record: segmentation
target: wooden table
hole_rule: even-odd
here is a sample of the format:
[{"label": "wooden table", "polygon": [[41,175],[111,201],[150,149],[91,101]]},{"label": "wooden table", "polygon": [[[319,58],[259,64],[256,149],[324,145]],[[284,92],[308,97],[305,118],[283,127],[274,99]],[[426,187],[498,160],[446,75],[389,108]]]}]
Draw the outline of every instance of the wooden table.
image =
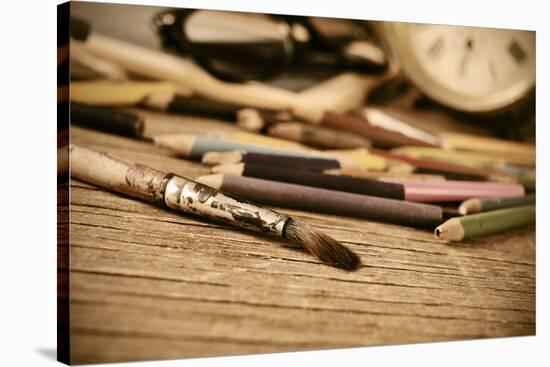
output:
[{"label": "wooden table", "polygon": [[[279,241],[171,212],[73,180],[71,184],[70,239],[70,293],[71,363],[89,363],[228,355],[285,351],[527,335],[535,334],[535,227],[531,227],[451,245],[438,242],[430,231],[343,217],[280,209],[325,231],[360,254],[364,266],[355,272],[347,272],[323,265],[306,253],[286,247]],[[207,173],[208,169],[198,163],[175,158],[173,154],[148,143],[72,127],[72,142],[165,170],[192,177]],[[149,113],[146,135],[171,132],[234,131],[233,125],[202,119]],[[66,225],[59,224],[59,254],[67,256]],[[58,203],[62,216],[67,203],[61,198]]]}]

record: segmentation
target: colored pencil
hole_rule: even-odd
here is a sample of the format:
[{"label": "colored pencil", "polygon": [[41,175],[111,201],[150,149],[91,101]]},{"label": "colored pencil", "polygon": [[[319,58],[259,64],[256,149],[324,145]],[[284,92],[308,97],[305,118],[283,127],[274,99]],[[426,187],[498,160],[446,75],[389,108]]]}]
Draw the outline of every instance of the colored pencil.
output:
[{"label": "colored pencil", "polygon": [[342,169],[328,169],[321,172],[328,174],[337,175],[352,176],[350,177],[364,178],[382,180],[386,178],[404,178],[417,180],[436,181],[444,181],[446,180],[445,176],[441,175],[431,174],[420,174],[412,173],[405,171],[372,171],[364,170]]},{"label": "colored pencil", "polygon": [[323,149],[350,149],[362,147],[370,147],[370,141],[356,134],[351,133],[298,122],[281,122],[270,126],[267,130],[267,134],[274,137],[297,142],[310,146]]},{"label": "colored pencil", "polygon": [[508,197],[524,195],[525,190],[522,185],[515,183],[464,181],[447,180],[443,181],[434,181],[418,180],[403,178],[393,178],[381,178],[382,181],[387,182],[396,183],[404,185],[405,191],[405,200],[419,202],[440,202],[461,201],[473,198]]},{"label": "colored pencil", "polygon": [[351,132],[359,135],[371,141],[373,145],[378,147],[389,148],[405,145],[427,147],[431,147],[435,145],[416,139],[396,131],[386,129],[376,126],[370,125],[363,117],[351,114],[336,113],[328,111],[325,112],[321,121],[321,126],[323,126],[339,130]]},{"label": "colored pencil", "polygon": [[504,155],[499,153],[485,152],[473,152],[449,150],[430,147],[404,146],[391,150],[396,153],[407,155],[414,157],[465,165],[475,168],[484,169],[495,169],[500,165],[507,163],[532,166],[535,164],[535,156],[511,155]]},{"label": "colored pencil", "polygon": [[237,120],[237,113],[243,106],[212,101],[194,96],[188,96],[177,93],[182,88],[176,88],[173,84],[165,82],[135,81],[116,82],[100,80],[101,81],[86,81],[74,82],[71,87],[71,97],[73,101],[100,106],[138,106],[151,108],[172,113],[192,115],[213,118],[234,122]]},{"label": "colored pencil", "polygon": [[138,105],[153,95],[171,98],[176,92],[176,88],[173,83],[153,81],[130,81],[118,82],[106,80],[94,80],[92,81],[72,81],[70,88],[70,97],[72,101],[94,106],[129,107]]},{"label": "colored pencil", "polygon": [[507,164],[497,166],[497,170],[503,174],[508,175],[514,178],[517,182],[522,184],[528,191],[534,192],[536,189],[536,171],[535,167],[519,166]]},{"label": "colored pencil", "polygon": [[193,159],[200,160],[205,153],[210,152],[224,152],[238,150],[244,150],[248,152],[259,152],[285,155],[308,156],[314,151],[311,149],[301,145],[283,140],[249,133],[231,133],[233,134],[215,135],[205,135],[175,134],[156,136],[153,139],[158,146],[169,149],[185,157]]},{"label": "colored pencil", "polygon": [[428,144],[434,146],[443,146],[445,141],[438,136],[427,131],[416,127],[408,123],[401,118],[396,116],[391,113],[379,108],[366,107],[356,111],[359,115],[365,118],[370,125],[379,127],[391,131],[398,132],[411,138],[426,142]]},{"label": "colored pencil", "polygon": [[237,112],[242,107],[226,103],[216,102],[192,96],[192,97],[174,94],[171,96],[166,96],[166,98],[154,100],[153,98],[147,98],[141,105],[172,113],[198,116],[228,121],[232,122],[236,122],[237,118]]},{"label": "colored pencil", "polygon": [[498,165],[497,170],[505,174],[508,174],[514,177],[521,178],[527,177],[529,178],[536,179],[536,168],[527,166],[522,166],[507,164],[503,164],[499,166]]},{"label": "colored pencil", "polygon": [[523,196],[506,197],[483,199],[475,198],[464,201],[459,207],[459,213],[462,215],[466,215],[495,210],[531,204],[535,204],[536,199],[535,195],[527,195]]},{"label": "colored pencil", "polygon": [[498,210],[452,218],[442,224],[436,228],[434,233],[436,238],[448,241],[460,241],[467,238],[495,233],[514,228],[527,225],[535,222],[536,218],[536,205],[528,205]]},{"label": "colored pencil", "polygon": [[310,171],[321,171],[333,169],[341,169],[344,165],[339,160],[327,157],[303,157],[275,154],[269,154],[249,152],[239,151],[231,151],[229,152],[210,152],[203,155],[202,159],[202,163],[209,166],[232,164],[240,163],[289,168],[298,169],[304,169]]},{"label": "colored pencil", "polygon": [[341,164],[360,169],[370,169],[381,170],[386,168],[387,162],[385,158],[372,154],[365,150],[329,151],[324,152],[295,143],[280,139],[249,133],[234,133],[219,135],[196,135],[184,134],[155,136],[153,139],[157,145],[171,150],[184,157],[200,160],[204,154],[211,152],[228,152],[237,150],[255,153],[271,154],[304,157],[326,157],[339,160]]},{"label": "colored pencil", "polygon": [[386,171],[378,170],[371,170],[355,168],[344,159],[325,157],[300,157],[276,154],[255,153],[242,151],[231,151],[229,152],[209,152],[203,155],[202,159],[202,163],[208,166],[224,165],[240,163],[279,167],[290,169],[299,169],[336,175],[345,175],[355,177],[370,178],[391,177],[405,177],[422,179],[445,180],[445,176],[430,174],[412,174],[409,169],[400,169],[392,166],[390,170]]},{"label": "colored pencil", "polygon": [[238,163],[228,165],[216,166],[212,168],[212,172],[269,180],[322,188],[366,195],[390,198],[401,200],[405,199],[405,193],[403,185],[375,180],[348,176],[339,176],[308,171],[250,164]]},{"label": "colored pencil", "polygon": [[124,112],[113,108],[91,106],[72,101],[70,105],[70,114],[71,122],[77,125],[118,135],[136,138],[143,138],[144,119],[136,114]]},{"label": "colored pencil", "polygon": [[531,144],[512,141],[494,138],[454,132],[442,132],[438,135],[446,141],[450,148],[458,150],[477,152],[495,153],[503,156],[503,159],[507,160],[511,156],[525,156],[525,159],[529,159],[534,160],[536,153],[535,145]]},{"label": "colored pencil", "polygon": [[374,154],[391,159],[402,161],[410,164],[415,167],[415,172],[420,173],[441,174],[449,179],[462,180],[475,180],[484,181],[494,177],[496,173],[489,171],[470,167],[459,164],[424,159],[416,158],[390,151],[373,148],[369,148],[369,151]]},{"label": "colored pencil", "polygon": [[356,217],[416,227],[434,227],[442,222],[442,210],[440,206],[407,202],[398,200],[356,194],[313,187],[253,178],[219,174],[196,177],[197,181],[209,186],[245,199],[269,205],[284,207],[316,212]]}]

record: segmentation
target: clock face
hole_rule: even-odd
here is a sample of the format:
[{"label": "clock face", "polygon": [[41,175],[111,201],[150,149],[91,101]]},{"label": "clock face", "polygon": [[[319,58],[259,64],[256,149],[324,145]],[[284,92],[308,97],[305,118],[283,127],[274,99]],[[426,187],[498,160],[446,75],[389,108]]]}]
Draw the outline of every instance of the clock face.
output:
[{"label": "clock face", "polygon": [[394,23],[393,28],[395,37],[392,46],[405,72],[418,87],[431,97],[452,107],[473,112],[486,111],[502,108],[515,102],[531,90],[535,83],[535,63],[536,55],[535,32],[458,26],[451,26],[420,24]]}]

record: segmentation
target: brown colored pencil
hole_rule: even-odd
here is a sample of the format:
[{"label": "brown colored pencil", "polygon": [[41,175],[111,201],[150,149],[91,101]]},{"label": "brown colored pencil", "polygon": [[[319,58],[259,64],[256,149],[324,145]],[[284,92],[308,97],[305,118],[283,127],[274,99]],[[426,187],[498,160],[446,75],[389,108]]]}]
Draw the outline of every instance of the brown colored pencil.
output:
[{"label": "brown colored pencil", "polygon": [[204,154],[202,158],[202,163],[208,166],[224,165],[240,163],[279,167],[297,169],[304,169],[310,171],[322,171],[332,169],[341,169],[347,166],[335,158],[323,157],[312,157],[294,156],[274,154],[239,151],[232,151],[228,152],[209,152]]},{"label": "brown colored pencil", "polygon": [[438,136],[428,131],[422,129],[410,124],[405,120],[384,109],[371,107],[366,107],[357,111],[358,114],[367,120],[370,125],[375,126],[392,131],[398,132],[411,138],[423,141],[433,146],[443,146],[447,143]]},{"label": "brown colored pencil", "polygon": [[404,185],[363,178],[359,178],[348,176],[339,176],[303,170],[288,169],[270,166],[266,166],[251,164],[238,163],[229,165],[216,166],[212,168],[212,172],[270,180],[341,191],[359,194],[404,200],[405,198],[405,190]]},{"label": "brown colored pencil", "polygon": [[365,147],[370,147],[370,141],[358,135],[343,131],[336,130],[313,125],[296,122],[281,122],[270,126],[267,131],[268,135],[279,138],[293,141],[307,145],[323,149],[349,149]]},{"label": "brown colored pencil", "polygon": [[352,132],[372,141],[373,145],[378,147],[391,148],[405,145],[427,147],[433,147],[434,145],[398,132],[371,125],[363,117],[351,114],[343,114],[326,111],[320,123],[323,126],[344,131]]},{"label": "brown colored pencil", "polygon": [[196,178],[197,181],[209,186],[245,199],[269,205],[292,208],[302,210],[355,217],[416,227],[434,227],[442,222],[443,212],[440,206],[407,202],[398,200],[356,194],[293,184],[246,177],[220,174],[214,174]]}]

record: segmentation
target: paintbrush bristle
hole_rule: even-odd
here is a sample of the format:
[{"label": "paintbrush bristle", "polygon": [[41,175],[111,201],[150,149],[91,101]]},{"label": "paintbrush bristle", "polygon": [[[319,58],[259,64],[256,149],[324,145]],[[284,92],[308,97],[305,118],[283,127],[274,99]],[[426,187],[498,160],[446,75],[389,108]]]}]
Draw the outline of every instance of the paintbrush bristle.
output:
[{"label": "paintbrush bristle", "polygon": [[298,223],[291,218],[285,226],[284,234],[284,238],[300,246],[324,262],[336,267],[343,268],[347,270],[355,270],[361,262],[359,256],[337,241],[329,236],[305,224]]}]

